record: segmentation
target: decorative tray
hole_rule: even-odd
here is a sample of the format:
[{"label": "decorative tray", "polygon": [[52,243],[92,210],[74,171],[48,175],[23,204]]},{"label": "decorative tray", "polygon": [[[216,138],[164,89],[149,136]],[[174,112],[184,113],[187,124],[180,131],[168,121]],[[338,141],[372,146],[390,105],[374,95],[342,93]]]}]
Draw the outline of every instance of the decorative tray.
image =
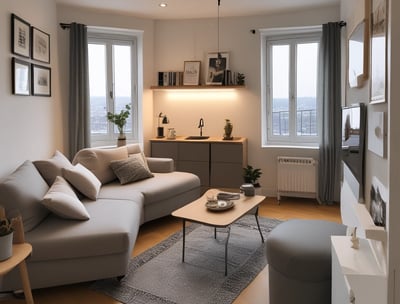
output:
[{"label": "decorative tray", "polygon": [[206,205],[207,209],[211,211],[222,211],[227,210],[233,207],[235,202],[231,201],[217,200],[219,201],[207,201],[205,205]]}]

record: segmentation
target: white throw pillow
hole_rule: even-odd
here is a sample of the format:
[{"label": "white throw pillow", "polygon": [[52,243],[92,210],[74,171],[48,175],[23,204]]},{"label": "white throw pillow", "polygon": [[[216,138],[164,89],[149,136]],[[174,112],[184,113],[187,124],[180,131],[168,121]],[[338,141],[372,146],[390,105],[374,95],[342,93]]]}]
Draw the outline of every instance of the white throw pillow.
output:
[{"label": "white throw pillow", "polygon": [[152,177],[154,176],[149,170],[144,161],[141,153],[130,155],[128,159],[115,161],[111,161],[110,165],[121,184],[125,184]]},{"label": "white throw pillow", "polygon": [[71,168],[63,168],[63,177],[71,184],[80,192],[87,197],[93,200],[96,200],[100,190],[101,183],[97,177],[89,170],[80,164],[79,163]]},{"label": "white throw pillow", "polygon": [[90,217],[86,209],[76,195],[74,191],[65,179],[60,176],[57,176],[55,181],[46,194],[42,200],[42,204],[51,211],[61,217],[68,219],[84,220],[88,220]]}]

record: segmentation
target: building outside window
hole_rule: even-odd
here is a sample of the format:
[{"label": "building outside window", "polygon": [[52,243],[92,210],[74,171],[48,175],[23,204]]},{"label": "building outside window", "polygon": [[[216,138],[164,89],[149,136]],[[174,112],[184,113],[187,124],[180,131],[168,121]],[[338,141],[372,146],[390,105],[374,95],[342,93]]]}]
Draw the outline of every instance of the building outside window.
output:
[{"label": "building outside window", "polygon": [[115,145],[119,133],[117,127],[107,120],[107,111],[119,113],[127,104],[131,105],[131,114],[126,125],[124,130],[128,141],[134,142],[138,142],[139,115],[138,110],[139,106],[137,89],[138,69],[137,43],[135,37],[130,35],[122,35],[106,33],[100,33],[97,31],[93,33],[88,32],[89,85],[90,89],[90,112],[91,146]]},{"label": "building outside window", "polygon": [[314,147],[318,145],[319,106],[317,97],[318,75],[318,60],[320,37],[320,31],[303,33],[299,32],[293,34],[287,33],[270,35],[263,32],[262,89],[262,97],[263,146],[309,146]]}]

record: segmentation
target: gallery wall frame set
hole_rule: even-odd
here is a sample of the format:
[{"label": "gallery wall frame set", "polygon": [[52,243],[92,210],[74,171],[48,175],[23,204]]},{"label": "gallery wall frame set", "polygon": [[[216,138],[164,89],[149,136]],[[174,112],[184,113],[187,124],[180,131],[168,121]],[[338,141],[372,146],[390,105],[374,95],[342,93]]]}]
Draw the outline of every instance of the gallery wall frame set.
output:
[{"label": "gallery wall frame set", "polygon": [[33,26],[29,23],[15,14],[11,14],[11,52],[17,56],[21,56],[24,60],[17,57],[12,57],[12,93],[16,95],[27,96],[31,95],[38,96],[51,96],[51,68],[26,61],[27,60],[32,60],[48,64],[50,63],[50,35],[39,29]]}]

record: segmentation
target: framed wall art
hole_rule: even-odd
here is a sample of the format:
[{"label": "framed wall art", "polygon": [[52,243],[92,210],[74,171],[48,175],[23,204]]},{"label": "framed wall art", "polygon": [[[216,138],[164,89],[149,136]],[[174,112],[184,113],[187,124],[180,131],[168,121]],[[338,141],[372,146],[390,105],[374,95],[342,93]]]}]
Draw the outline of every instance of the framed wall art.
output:
[{"label": "framed wall art", "polygon": [[227,52],[220,52],[222,58],[218,58],[218,54],[219,53],[216,52],[212,53],[208,53],[207,59],[207,63],[206,84],[209,85],[221,85],[224,83],[224,79],[225,71],[229,69],[229,53]]},{"label": "framed wall art", "polygon": [[371,22],[371,66],[370,103],[381,103],[386,101],[386,43],[387,21],[387,0],[372,0],[371,11],[372,11]]},{"label": "framed wall art", "polygon": [[30,63],[16,58],[12,58],[12,93],[15,95],[29,96],[30,94]]},{"label": "framed wall art", "polygon": [[32,27],[32,59],[43,62],[48,63],[50,63],[50,35],[34,27]]},{"label": "framed wall art", "polygon": [[183,85],[199,85],[200,77],[200,72],[201,62],[199,61],[185,61],[184,64],[183,81]]},{"label": "framed wall art", "polygon": [[51,96],[51,69],[48,67],[33,64],[32,67],[32,77],[31,75],[32,83],[32,94],[36,96]]},{"label": "framed wall art", "polygon": [[21,18],[14,14],[11,14],[11,45],[12,53],[25,57],[30,58],[30,24]]},{"label": "framed wall art", "polygon": [[351,88],[359,87],[363,86],[364,82],[368,77],[368,46],[369,36],[367,39],[367,30],[368,24],[365,20],[358,24],[351,34],[348,40],[348,81]]}]

